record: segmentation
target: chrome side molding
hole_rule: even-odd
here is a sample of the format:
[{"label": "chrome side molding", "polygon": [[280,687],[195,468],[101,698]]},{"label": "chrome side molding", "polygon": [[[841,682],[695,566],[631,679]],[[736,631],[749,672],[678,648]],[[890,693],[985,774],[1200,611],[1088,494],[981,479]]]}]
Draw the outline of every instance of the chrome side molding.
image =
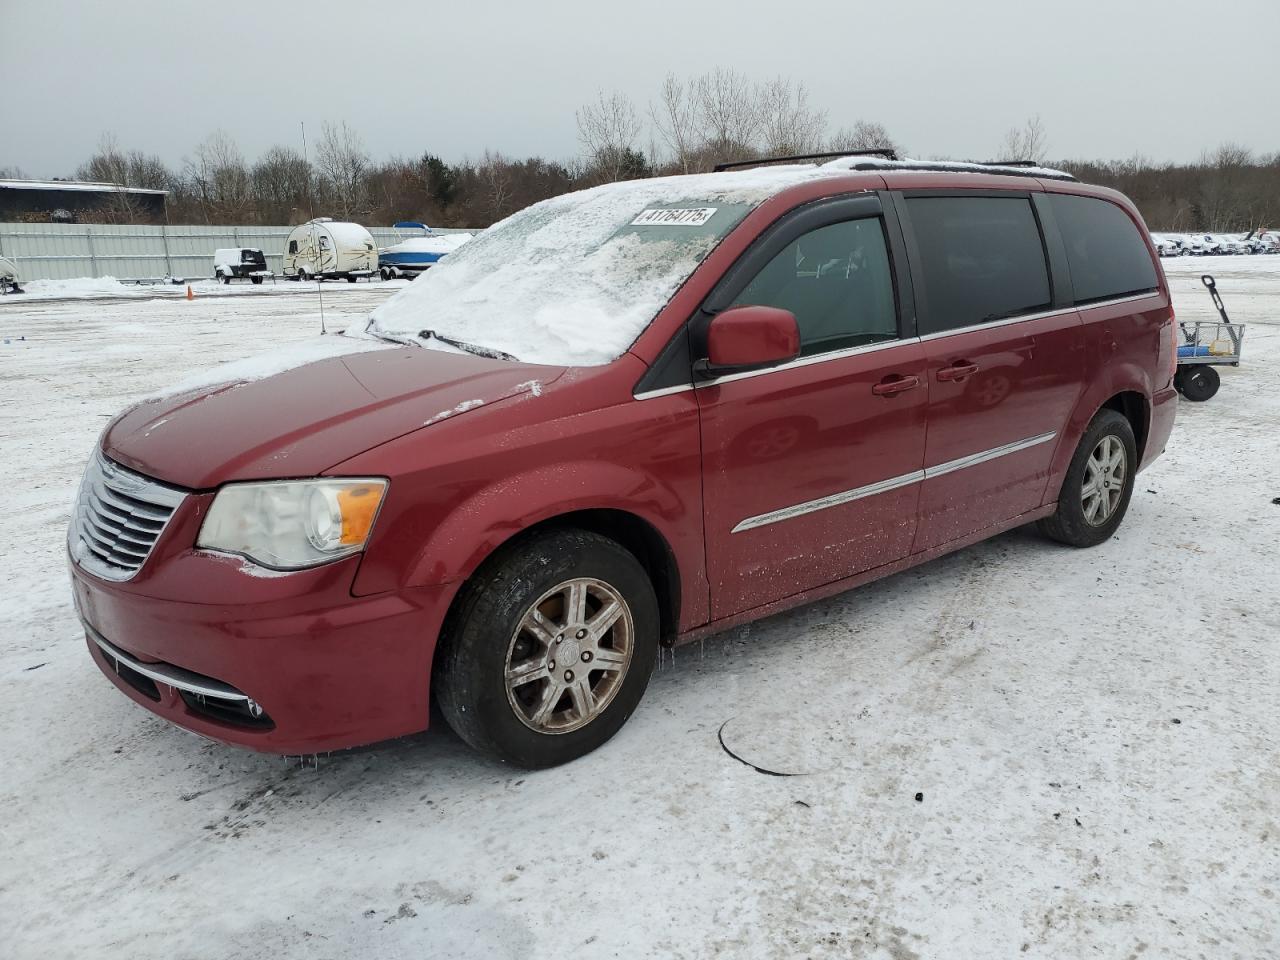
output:
[{"label": "chrome side molding", "polygon": [[888,492],[932,478],[974,466],[1048,442],[1057,436],[1057,431],[1050,431],[1036,436],[1013,442],[906,474],[744,519],[732,528],[731,534],[746,531],[848,503],[862,498]]},{"label": "chrome side molding", "polygon": [[930,467],[924,469],[925,478],[939,476],[996,459],[1000,457],[1024,450],[1052,440],[1057,434],[1055,430],[1026,439],[1017,441]]},{"label": "chrome side molding", "polygon": [[767,525],[847,503],[863,498],[887,492],[920,482],[925,476],[925,472],[921,470],[813,500],[779,509],[771,512],[742,520],[730,532],[735,533]]}]

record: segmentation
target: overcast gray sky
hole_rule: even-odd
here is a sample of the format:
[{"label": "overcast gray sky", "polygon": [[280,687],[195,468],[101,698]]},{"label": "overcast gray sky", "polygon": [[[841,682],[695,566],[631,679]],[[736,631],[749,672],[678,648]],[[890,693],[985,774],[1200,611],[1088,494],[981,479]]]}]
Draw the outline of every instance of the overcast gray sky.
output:
[{"label": "overcast gray sky", "polygon": [[991,157],[1009,127],[1039,113],[1047,131],[1050,156],[1188,160],[1228,139],[1262,152],[1280,152],[1280,0],[1076,0],[1066,3],[943,0],[700,2],[576,0],[532,2],[248,2],[0,0],[0,167],[17,166],[30,176],[66,175],[91,154],[103,131],[114,131],[122,147],[154,153],[174,166],[217,126],[231,134],[250,160],[274,143],[298,144],[300,119],[314,136],[324,120],[349,122],[374,158],[435,152],[452,162],[490,150],[563,159],[578,154],[574,108],[600,90],[623,90],[641,105],[654,96],[667,70],[692,75],[723,65],[762,79],[782,73],[802,82],[835,129],[861,118],[881,121],[915,155]]}]

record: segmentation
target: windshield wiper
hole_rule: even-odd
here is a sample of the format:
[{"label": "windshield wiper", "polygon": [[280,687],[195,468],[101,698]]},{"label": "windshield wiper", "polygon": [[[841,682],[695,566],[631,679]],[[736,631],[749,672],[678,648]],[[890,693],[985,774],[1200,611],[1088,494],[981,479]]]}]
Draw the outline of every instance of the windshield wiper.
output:
[{"label": "windshield wiper", "polygon": [[365,333],[369,334],[383,341],[404,346],[411,346],[420,347],[420,344],[414,339],[407,336],[403,337],[388,333],[384,331],[373,329],[371,326],[366,328]]},{"label": "windshield wiper", "polygon": [[435,339],[468,353],[487,358],[513,362],[519,362],[517,357],[503,351],[462,341],[439,334],[433,330],[427,329],[418,333],[421,339]]}]

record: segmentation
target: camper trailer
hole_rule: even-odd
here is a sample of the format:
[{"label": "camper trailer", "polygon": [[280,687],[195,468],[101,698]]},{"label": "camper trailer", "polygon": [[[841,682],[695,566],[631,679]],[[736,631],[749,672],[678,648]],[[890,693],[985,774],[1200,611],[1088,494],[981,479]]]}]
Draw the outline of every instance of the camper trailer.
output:
[{"label": "camper trailer", "polygon": [[318,218],[294,228],[287,238],[282,271],[286,279],[345,279],[353,283],[360,277],[371,277],[377,272],[378,254],[374,239],[367,229],[355,223],[334,221],[330,218]]}]

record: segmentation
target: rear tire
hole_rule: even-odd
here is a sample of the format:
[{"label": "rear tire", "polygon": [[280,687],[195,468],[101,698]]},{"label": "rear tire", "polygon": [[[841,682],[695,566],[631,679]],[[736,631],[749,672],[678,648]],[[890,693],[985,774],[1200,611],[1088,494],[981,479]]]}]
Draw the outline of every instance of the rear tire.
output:
[{"label": "rear tire", "polygon": [[443,632],[433,677],[434,697],[448,723],[467,744],[506,762],[529,768],[545,768],[569,762],[603,745],[621,728],[641,700],[656,658],[659,630],[658,603],[651,583],[640,561],[616,542],[588,531],[561,529],[538,534],[497,552],[472,579]]},{"label": "rear tire", "polygon": [[1185,399],[1192,402],[1202,402],[1212,398],[1218,391],[1220,384],[1220,375],[1213,367],[1205,365],[1199,365],[1188,368],[1181,378],[1181,386],[1180,391]]},{"label": "rear tire", "polygon": [[1132,427],[1127,418],[1112,409],[1103,409],[1098,413],[1085,431],[1069,466],[1059,495],[1056,513],[1038,522],[1040,532],[1052,539],[1076,547],[1093,547],[1110,538],[1122,522],[1131,498],[1138,462],[1136,443]]}]

